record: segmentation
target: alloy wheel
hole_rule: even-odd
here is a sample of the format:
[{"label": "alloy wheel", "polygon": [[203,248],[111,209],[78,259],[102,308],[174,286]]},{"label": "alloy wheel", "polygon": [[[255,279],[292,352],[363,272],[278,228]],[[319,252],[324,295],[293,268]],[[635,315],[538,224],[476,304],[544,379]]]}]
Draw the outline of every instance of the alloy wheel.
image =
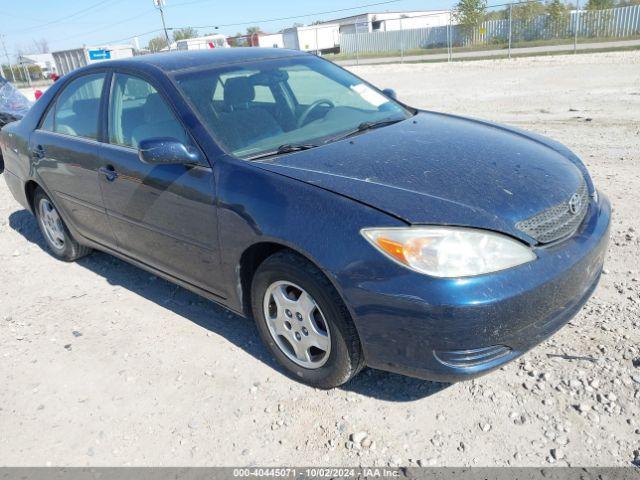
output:
[{"label": "alloy wheel", "polygon": [[39,216],[44,234],[52,247],[58,250],[63,250],[65,246],[65,236],[63,224],[59,214],[51,202],[47,198],[42,198],[39,204]]},{"label": "alloy wheel", "polygon": [[299,286],[287,281],[278,281],[270,285],[266,290],[263,304],[264,314],[270,334],[282,352],[293,362],[305,368],[314,369],[322,367],[328,359],[331,351],[331,340],[329,327],[324,315],[316,302],[311,295]]}]

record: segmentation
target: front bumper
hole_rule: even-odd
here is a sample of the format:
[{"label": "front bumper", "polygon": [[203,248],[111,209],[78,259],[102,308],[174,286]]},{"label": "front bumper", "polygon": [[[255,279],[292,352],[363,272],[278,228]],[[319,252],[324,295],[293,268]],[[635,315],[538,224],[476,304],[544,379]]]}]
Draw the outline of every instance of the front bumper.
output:
[{"label": "front bumper", "polygon": [[492,274],[459,279],[438,279],[417,274],[396,265],[387,265],[385,274],[371,275],[372,280],[362,281],[346,292],[361,339],[367,364],[372,367],[431,380],[450,382],[473,378],[492,370],[512,360],[546,339],[562,327],[580,310],[598,284],[608,243],[611,208],[605,196],[601,194],[598,202],[591,202],[588,213],[579,229],[572,237],[557,244],[535,249],[538,259],[528,264]]}]

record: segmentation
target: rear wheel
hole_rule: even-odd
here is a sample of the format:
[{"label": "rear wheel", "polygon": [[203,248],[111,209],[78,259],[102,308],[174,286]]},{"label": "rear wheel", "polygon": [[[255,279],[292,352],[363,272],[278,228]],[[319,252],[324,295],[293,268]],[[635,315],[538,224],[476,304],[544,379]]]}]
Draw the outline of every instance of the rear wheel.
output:
[{"label": "rear wheel", "polygon": [[51,200],[41,188],[37,188],[34,194],[34,208],[39,227],[44,237],[50,252],[58,259],[69,262],[74,261],[90,253],[91,249],[78,243],[72,236],[55,206]]},{"label": "rear wheel", "polygon": [[363,357],[359,338],[350,316],[339,295],[320,270],[303,258],[291,252],[279,252],[268,258],[259,266],[252,283],[252,310],[261,337],[277,360],[284,368],[289,376],[309,385],[321,388],[332,388],[347,382],[363,368]]}]

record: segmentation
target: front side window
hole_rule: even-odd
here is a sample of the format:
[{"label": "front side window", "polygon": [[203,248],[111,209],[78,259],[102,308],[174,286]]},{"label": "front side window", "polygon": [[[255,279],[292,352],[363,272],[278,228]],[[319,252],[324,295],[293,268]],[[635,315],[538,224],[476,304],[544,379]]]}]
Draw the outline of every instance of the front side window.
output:
[{"label": "front side window", "polygon": [[277,150],[282,146],[320,144],[333,140],[365,123],[371,123],[403,120],[412,115],[410,111],[340,67],[312,56],[302,56],[252,62],[246,66],[236,65],[176,74],[176,82],[201,116],[218,142],[230,153],[241,158],[252,158]]},{"label": "front side window", "polygon": [[104,84],[105,74],[101,73],[82,76],[72,81],[62,92],[55,101],[55,103],[50,109],[41,126],[42,129],[64,134],[97,140],[98,134],[98,122],[102,89]]},{"label": "front side window", "polygon": [[141,78],[124,74],[116,74],[113,79],[109,113],[109,139],[110,143],[123,146],[137,148],[140,141],[152,138],[171,138],[187,144],[187,134],[163,98],[151,84]]}]

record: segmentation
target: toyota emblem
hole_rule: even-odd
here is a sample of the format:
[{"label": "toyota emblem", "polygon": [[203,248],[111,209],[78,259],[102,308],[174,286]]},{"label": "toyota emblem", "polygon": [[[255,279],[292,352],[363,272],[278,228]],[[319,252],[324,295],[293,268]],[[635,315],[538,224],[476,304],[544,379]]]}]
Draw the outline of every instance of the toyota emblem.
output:
[{"label": "toyota emblem", "polygon": [[570,213],[574,215],[578,213],[581,209],[583,203],[582,196],[577,193],[575,193],[570,199],[568,204]]}]

